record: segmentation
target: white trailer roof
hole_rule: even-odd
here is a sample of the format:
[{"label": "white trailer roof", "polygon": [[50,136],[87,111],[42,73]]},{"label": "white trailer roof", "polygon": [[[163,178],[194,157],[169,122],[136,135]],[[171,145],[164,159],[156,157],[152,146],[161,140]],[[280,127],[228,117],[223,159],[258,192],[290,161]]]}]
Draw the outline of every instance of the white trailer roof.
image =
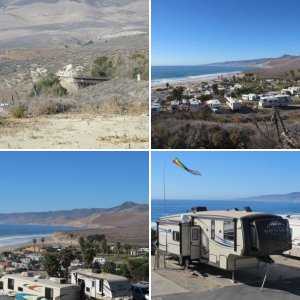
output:
[{"label": "white trailer roof", "polygon": [[24,275],[18,274],[6,274],[8,275],[4,275],[5,277],[13,279],[20,280],[30,283],[39,284],[46,287],[53,288],[64,288],[77,286],[78,285],[70,284],[63,284],[55,282],[49,279],[38,279],[34,277],[22,276]]},{"label": "white trailer roof", "polygon": [[110,281],[117,281],[126,280],[127,282],[127,278],[126,278],[122,276],[117,275],[103,272],[101,273],[92,273],[92,271],[88,269],[79,269],[81,270],[76,270],[71,273],[76,273],[89,277],[97,279],[102,279]]},{"label": "white trailer roof", "polygon": [[182,218],[182,215],[185,215],[196,218],[202,218],[200,217],[211,218],[237,218],[239,219],[248,216],[261,215],[265,215],[265,213],[257,212],[252,212],[240,211],[231,210],[227,211],[210,211],[190,212],[180,214],[165,216],[162,217],[158,220],[167,221],[176,221],[180,222]]}]

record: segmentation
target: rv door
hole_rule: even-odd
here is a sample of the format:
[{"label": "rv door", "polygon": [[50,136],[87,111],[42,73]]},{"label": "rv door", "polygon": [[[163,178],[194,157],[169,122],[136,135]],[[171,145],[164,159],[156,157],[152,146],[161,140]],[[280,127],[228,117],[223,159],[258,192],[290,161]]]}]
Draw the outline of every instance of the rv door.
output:
[{"label": "rv door", "polygon": [[196,226],[192,226],[194,227],[191,227],[190,238],[190,258],[191,260],[200,258],[200,227]]}]

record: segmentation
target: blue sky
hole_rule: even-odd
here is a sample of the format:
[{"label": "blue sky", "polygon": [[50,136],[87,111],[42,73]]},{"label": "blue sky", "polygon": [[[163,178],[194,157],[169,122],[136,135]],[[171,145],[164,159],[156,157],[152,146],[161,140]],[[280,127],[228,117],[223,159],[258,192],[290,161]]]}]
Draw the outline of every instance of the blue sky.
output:
[{"label": "blue sky", "polygon": [[152,65],[193,65],[224,61],[270,57],[277,57],[285,54],[300,55],[300,41],[299,37],[300,19],[299,15],[300,9],[300,0],[253,0],[249,1],[243,0],[217,0],[213,1],[201,0],[152,0]]},{"label": "blue sky", "polygon": [[133,151],[121,152],[117,151],[109,152],[0,152],[0,164],[1,168],[0,177],[0,200],[1,206],[0,213],[11,212],[40,211],[95,207],[102,208],[115,206],[127,201],[133,201],[139,203],[148,203],[149,194],[148,183],[149,176],[148,165],[148,152],[137,152]]},{"label": "blue sky", "polygon": [[[166,199],[173,200],[177,199],[184,200],[227,200],[261,195],[276,194],[283,194],[293,192],[300,192],[299,177],[300,179],[300,152],[294,152],[278,151],[274,152],[254,151],[247,152],[241,151],[206,151],[162,152],[152,151],[152,171],[152,199],[163,199],[163,176],[164,164],[166,167],[165,179],[166,185]],[[173,157],[176,157],[189,168],[202,172],[202,176],[193,175],[172,163]]]}]

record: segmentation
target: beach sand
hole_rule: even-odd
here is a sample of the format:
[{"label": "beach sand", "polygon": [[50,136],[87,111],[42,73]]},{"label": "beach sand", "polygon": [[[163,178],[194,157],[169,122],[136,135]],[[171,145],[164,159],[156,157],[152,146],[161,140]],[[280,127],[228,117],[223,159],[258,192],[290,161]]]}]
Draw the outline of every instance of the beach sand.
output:
[{"label": "beach sand", "polygon": [[199,76],[196,78],[190,78],[170,79],[163,79],[159,81],[152,81],[151,83],[151,87],[153,88],[157,88],[166,87],[166,83],[168,83],[171,85],[178,85],[185,86],[189,85],[198,84],[201,82],[209,82],[223,78],[230,78],[233,76],[237,76],[242,72],[231,72],[229,73],[222,73],[207,75]]}]

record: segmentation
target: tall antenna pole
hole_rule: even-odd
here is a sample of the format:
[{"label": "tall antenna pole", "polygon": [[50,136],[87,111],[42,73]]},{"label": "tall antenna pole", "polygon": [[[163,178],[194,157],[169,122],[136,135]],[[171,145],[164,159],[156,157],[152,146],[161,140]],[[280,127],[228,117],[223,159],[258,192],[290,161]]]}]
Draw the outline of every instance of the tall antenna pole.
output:
[{"label": "tall antenna pole", "polygon": [[166,205],[165,192],[165,179],[166,165],[166,160],[165,158],[164,167],[163,181],[164,195],[164,201],[165,215],[167,213],[166,209]]}]

